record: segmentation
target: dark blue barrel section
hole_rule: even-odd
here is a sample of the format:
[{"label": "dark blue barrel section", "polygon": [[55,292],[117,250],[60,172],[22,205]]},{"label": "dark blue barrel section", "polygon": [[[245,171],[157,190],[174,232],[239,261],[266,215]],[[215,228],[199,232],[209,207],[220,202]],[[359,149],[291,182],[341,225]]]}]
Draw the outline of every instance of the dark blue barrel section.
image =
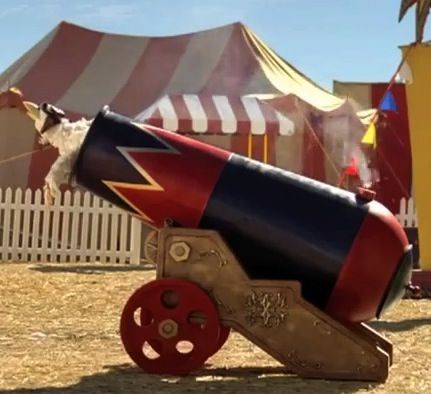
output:
[{"label": "dark blue barrel section", "polygon": [[354,194],[233,154],[227,164],[211,196],[200,225],[200,227],[218,229],[241,262],[245,270],[252,279],[280,279],[299,280],[302,284],[303,296],[317,306],[325,307],[335,283],[368,210],[368,206],[356,198]]}]

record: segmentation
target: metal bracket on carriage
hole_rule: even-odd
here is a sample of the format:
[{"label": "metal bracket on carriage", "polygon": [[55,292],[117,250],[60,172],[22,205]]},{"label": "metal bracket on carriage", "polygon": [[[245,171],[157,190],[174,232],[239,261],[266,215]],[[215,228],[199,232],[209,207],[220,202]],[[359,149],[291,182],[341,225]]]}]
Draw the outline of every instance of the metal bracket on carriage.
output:
[{"label": "metal bracket on carriage", "polygon": [[[170,278],[191,282],[202,288],[215,302],[222,325],[231,327],[284,365],[287,371],[294,373],[301,377],[343,380],[386,381],[392,360],[392,344],[382,336],[365,324],[342,324],[301,298],[300,283],[292,281],[274,281],[250,280],[218,233],[214,231],[177,228],[164,228],[158,233],[157,279]],[[202,318],[197,311],[193,317],[197,321]],[[214,342],[220,342],[220,338],[214,338]]]}]

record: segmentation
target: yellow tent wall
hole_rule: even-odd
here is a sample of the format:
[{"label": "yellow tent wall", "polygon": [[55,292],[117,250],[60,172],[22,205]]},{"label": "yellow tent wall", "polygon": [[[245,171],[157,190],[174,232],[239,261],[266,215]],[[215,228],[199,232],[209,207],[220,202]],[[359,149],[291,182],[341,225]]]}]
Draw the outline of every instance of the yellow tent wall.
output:
[{"label": "yellow tent wall", "polygon": [[418,219],[418,227],[420,250],[420,267],[426,270],[431,270],[431,46],[427,43],[423,43],[408,47],[403,47],[402,50],[408,66],[410,68],[412,80],[406,86],[410,134],[412,154],[413,186],[413,194],[415,199]]}]

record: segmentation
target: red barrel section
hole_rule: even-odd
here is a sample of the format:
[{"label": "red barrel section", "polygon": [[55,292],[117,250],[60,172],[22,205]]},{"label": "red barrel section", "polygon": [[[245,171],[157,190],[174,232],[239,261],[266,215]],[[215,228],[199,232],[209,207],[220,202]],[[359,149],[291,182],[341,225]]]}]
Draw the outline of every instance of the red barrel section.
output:
[{"label": "red barrel section", "polygon": [[367,320],[371,317],[378,316],[401,296],[406,285],[410,280],[410,274],[413,262],[411,248],[404,230],[391,212],[378,202],[369,202],[369,210],[354,240],[346,260],[339,274],[328,303],[325,310],[335,317],[345,320],[358,322]]}]

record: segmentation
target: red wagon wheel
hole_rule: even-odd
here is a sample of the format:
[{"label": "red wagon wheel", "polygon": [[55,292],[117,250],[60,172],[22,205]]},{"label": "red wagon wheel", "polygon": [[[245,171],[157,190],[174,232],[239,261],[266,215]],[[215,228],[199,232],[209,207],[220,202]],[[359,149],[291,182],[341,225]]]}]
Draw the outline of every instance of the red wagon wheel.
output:
[{"label": "red wagon wheel", "polygon": [[[158,374],[185,375],[202,366],[208,358],[219,349],[222,331],[216,306],[206,292],[197,285],[189,281],[166,278],[152,281],[138,289],[128,300],[123,310],[120,326],[121,338],[126,351],[134,362],[146,372]],[[193,315],[204,316],[204,323],[197,324],[189,319]],[[154,350],[152,355],[145,351],[146,345]],[[193,348],[185,350],[185,345]]]}]

